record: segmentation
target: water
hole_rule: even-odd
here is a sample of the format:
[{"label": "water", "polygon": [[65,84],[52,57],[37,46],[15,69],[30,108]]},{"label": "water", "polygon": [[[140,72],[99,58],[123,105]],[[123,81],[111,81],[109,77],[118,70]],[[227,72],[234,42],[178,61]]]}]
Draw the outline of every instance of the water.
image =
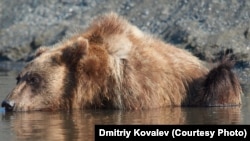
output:
[{"label": "water", "polygon": [[[221,108],[217,107],[211,108],[205,108],[177,107],[138,111],[103,110],[78,110],[70,112],[63,111],[53,112],[27,112],[5,113],[4,109],[0,107],[0,136],[1,140],[39,140],[43,141],[58,140],[62,141],[81,140],[81,141],[88,140],[94,140],[94,125],[97,124],[250,124],[250,99],[248,94],[243,97],[243,105],[239,107],[227,107]],[[7,94],[14,86],[16,73],[12,72],[0,72],[0,101],[2,101]]]}]

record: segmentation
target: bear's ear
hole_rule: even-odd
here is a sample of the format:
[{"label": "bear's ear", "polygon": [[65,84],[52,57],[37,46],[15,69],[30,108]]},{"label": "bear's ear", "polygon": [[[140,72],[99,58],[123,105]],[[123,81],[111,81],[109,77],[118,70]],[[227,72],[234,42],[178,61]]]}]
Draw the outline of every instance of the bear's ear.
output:
[{"label": "bear's ear", "polygon": [[35,53],[35,57],[37,57],[44,53],[45,52],[50,48],[47,47],[41,47],[37,49]]},{"label": "bear's ear", "polygon": [[63,49],[62,54],[62,58],[61,58],[63,62],[65,62],[67,64],[72,65],[76,65],[81,58],[86,54],[87,54],[89,45],[88,40],[81,37],[77,38],[73,43],[68,45]]}]

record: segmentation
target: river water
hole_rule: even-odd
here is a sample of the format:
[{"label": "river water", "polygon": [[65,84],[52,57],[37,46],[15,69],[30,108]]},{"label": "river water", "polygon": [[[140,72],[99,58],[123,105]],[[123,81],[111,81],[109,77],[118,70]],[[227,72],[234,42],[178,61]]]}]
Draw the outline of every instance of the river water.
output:
[{"label": "river water", "polygon": [[[97,124],[162,124],[166,125],[171,124],[250,124],[250,95],[246,93],[243,97],[243,105],[238,107],[222,107],[204,108],[184,107],[177,107],[138,111],[105,110],[80,110],[68,112],[63,111],[53,112],[27,112],[5,113],[4,109],[0,107],[0,140],[12,141],[21,140],[39,140],[43,141],[58,140],[62,141],[81,140],[81,141],[88,140],[94,140],[94,125]],[[14,87],[16,74],[15,72],[0,72],[0,101],[2,101],[9,91]]]}]

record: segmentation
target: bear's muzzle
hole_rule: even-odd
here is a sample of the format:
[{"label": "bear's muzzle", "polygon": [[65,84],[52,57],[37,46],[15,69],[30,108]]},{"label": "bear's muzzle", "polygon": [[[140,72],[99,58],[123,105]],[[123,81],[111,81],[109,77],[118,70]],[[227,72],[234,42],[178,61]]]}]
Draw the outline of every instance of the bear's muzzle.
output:
[{"label": "bear's muzzle", "polygon": [[13,111],[14,105],[15,105],[14,101],[4,100],[1,105],[1,107],[4,107],[5,109],[5,111],[10,112],[8,111]]}]

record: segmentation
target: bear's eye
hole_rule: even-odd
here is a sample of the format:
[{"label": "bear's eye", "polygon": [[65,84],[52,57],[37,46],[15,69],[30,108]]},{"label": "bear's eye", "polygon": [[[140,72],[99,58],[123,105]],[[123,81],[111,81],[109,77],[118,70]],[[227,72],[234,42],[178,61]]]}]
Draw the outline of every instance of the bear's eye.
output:
[{"label": "bear's eye", "polygon": [[27,81],[28,84],[33,85],[38,85],[40,82],[40,77],[39,77],[36,75],[32,75],[28,77],[26,81]]}]

